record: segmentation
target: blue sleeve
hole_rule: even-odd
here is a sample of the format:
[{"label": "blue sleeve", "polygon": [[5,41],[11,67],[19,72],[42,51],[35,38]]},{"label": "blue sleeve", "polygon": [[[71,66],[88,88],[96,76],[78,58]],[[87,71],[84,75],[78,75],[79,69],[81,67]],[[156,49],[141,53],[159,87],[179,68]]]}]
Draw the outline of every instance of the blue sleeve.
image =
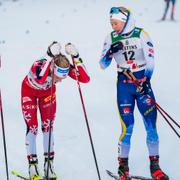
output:
[{"label": "blue sleeve", "polygon": [[103,48],[103,49],[99,63],[101,68],[104,69],[105,69],[111,64],[112,60],[112,56],[109,52],[111,45],[111,36],[107,36],[104,43]]},{"label": "blue sleeve", "polygon": [[148,34],[148,33],[143,30],[141,33],[141,39],[144,55],[146,63],[145,74],[145,76],[149,79],[151,79],[154,69],[154,47],[152,42]]}]

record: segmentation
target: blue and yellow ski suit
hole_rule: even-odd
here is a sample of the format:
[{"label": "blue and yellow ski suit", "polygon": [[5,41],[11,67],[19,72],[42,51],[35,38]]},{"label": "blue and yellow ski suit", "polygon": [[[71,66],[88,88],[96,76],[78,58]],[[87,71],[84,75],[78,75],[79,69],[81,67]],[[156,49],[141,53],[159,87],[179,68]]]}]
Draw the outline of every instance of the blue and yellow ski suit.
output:
[{"label": "blue and yellow ski suit", "polygon": [[[159,143],[157,131],[156,127],[157,111],[154,105],[150,100],[147,95],[141,94],[137,91],[137,87],[132,80],[128,79],[123,73],[123,69],[128,69],[132,72],[139,82],[150,81],[154,68],[154,52],[153,45],[149,36],[143,29],[136,27],[132,15],[130,15],[128,20],[122,33],[120,35],[114,31],[109,34],[108,35],[105,40],[100,62],[99,62],[102,69],[106,68],[110,65],[113,58],[114,58],[117,64],[117,102],[119,113],[120,120],[122,128],[122,132],[120,136],[118,145],[120,158],[125,158],[129,155],[131,136],[133,131],[134,121],[134,111],[135,103],[137,103],[137,106],[142,116],[147,134],[147,138],[146,141],[150,156],[159,155]],[[118,42],[116,41],[121,41],[123,44],[123,49],[113,54],[109,54],[109,50],[112,44]],[[150,97],[155,100],[152,88],[149,85],[149,93]]]}]

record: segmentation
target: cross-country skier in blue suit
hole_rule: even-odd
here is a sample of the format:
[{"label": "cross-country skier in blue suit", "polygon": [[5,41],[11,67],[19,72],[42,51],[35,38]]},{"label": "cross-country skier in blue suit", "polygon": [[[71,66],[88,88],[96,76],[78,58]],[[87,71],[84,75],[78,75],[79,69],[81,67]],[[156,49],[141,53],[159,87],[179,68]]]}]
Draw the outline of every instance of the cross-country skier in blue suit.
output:
[{"label": "cross-country skier in blue suit", "polygon": [[[131,12],[127,9],[123,7],[112,7],[110,11],[110,21],[112,28],[114,31],[107,35],[105,40],[101,58],[100,61],[100,65],[102,69],[106,69],[110,65],[113,58],[114,58],[117,64],[117,71],[118,75],[117,84],[117,101],[122,129],[121,135],[119,139],[118,148],[119,150],[118,155],[119,167],[118,172],[121,180],[127,180],[129,173],[128,159],[130,148],[131,140],[131,136],[133,131],[134,121],[134,113],[135,101],[137,104],[137,106],[142,116],[146,131],[147,135],[146,141],[149,153],[150,165],[150,171],[152,177],[158,180],[169,180],[168,176],[162,171],[159,165],[159,143],[157,131],[156,127],[157,113],[156,107],[150,99],[149,95],[154,101],[155,99],[152,88],[150,83],[151,77],[153,73],[154,67],[154,50],[152,42],[148,34],[141,28],[135,27],[135,21],[133,17]],[[131,78],[135,76],[138,87]]]}]

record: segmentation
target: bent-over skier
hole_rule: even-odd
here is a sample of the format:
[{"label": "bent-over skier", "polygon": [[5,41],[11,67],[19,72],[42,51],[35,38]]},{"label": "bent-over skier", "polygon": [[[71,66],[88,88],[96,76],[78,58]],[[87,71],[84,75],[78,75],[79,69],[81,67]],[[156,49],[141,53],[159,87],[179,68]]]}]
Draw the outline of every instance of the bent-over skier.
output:
[{"label": "bent-over skier", "polygon": [[[56,83],[60,82],[69,76],[74,79],[78,78],[80,82],[86,83],[91,79],[88,75],[85,67],[81,59],[77,50],[73,44],[69,43],[65,46],[66,53],[72,56],[74,60],[75,65],[77,68],[78,73],[76,73],[76,68],[71,64],[66,56],[61,54],[61,45],[57,42],[53,42],[48,48],[47,55],[43,58],[34,62],[28,74],[24,79],[22,83],[21,96],[22,110],[23,114],[27,127],[26,138],[26,142],[27,156],[29,164],[29,175],[31,180],[34,179],[38,180],[40,177],[38,167],[38,161],[36,149],[36,139],[38,131],[38,127],[37,110],[39,107],[41,118],[43,136],[44,158],[44,176],[46,177],[48,172],[48,178],[57,178],[53,168],[54,153],[53,124],[54,124],[56,109]],[[49,146],[49,137],[50,127],[51,131],[50,147]],[[52,79],[55,81],[52,84]],[[49,148],[51,149],[49,153]],[[47,169],[49,165],[49,170]]]}]

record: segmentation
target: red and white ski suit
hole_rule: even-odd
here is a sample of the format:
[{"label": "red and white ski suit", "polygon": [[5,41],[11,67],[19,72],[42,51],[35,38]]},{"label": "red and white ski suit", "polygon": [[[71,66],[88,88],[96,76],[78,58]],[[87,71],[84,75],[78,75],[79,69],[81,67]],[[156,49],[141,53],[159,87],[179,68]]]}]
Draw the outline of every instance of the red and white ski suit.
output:
[{"label": "red and white ski suit", "polygon": [[[55,83],[52,88],[51,88],[52,84],[52,78],[50,70],[50,62],[46,59],[40,59],[42,60],[35,61],[32,66],[28,74],[24,79],[22,83],[21,96],[22,111],[25,121],[27,125],[26,142],[27,154],[29,158],[32,155],[36,154],[36,138],[38,131],[38,127],[37,110],[39,107],[41,118],[41,124],[43,133],[43,137],[44,155],[48,155],[48,148],[49,136],[50,122],[51,120],[51,140],[50,153],[54,155],[53,143],[54,145],[53,134],[53,125],[55,117],[56,109],[56,88]],[[83,83],[89,82],[90,78],[87,73],[86,69],[82,62],[78,61],[78,63],[76,64],[78,72],[78,80]],[[68,76],[76,80],[75,68],[71,64]],[[52,89],[52,104],[51,101],[51,90]],[[43,76],[39,75],[43,74]]]}]

